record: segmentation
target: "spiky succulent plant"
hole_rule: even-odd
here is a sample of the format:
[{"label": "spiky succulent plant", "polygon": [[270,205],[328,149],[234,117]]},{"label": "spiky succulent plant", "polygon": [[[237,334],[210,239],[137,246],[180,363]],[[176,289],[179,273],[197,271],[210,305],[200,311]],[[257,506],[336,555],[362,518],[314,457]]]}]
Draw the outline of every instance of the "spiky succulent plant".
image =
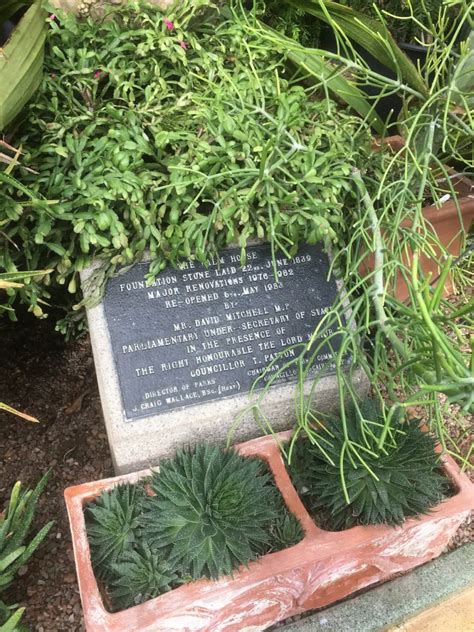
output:
[{"label": "spiky succulent plant", "polygon": [[[369,399],[357,408],[353,404],[346,412],[347,429],[349,438],[352,442],[373,452],[375,457],[365,450],[359,452],[373,474],[368,471],[351,451],[347,449],[341,419],[333,419],[328,422],[324,438],[325,456],[319,448],[308,441],[301,441],[296,444],[289,468],[291,477],[308,509],[322,520],[323,526],[335,530],[340,530],[359,524],[385,523],[394,525],[402,523],[408,517],[426,513],[432,507],[439,503],[449,490],[449,482],[441,473],[439,456],[435,452],[436,441],[430,434],[422,430],[418,420],[404,420],[401,414],[391,421],[392,438],[384,443],[384,450],[380,450],[377,445],[384,422],[382,411]],[[343,474],[350,502],[346,501],[342,486],[340,465],[342,452]]]},{"label": "spiky succulent plant", "polygon": [[243,457],[233,450],[224,450],[218,447],[206,445],[199,445],[191,449],[181,449],[174,458],[160,462],[160,471],[153,475],[152,488],[156,495],[147,502],[143,518],[144,534],[151,548],[168,548],[170,560],[186,569],[192,579],[204,576],[214,578],[230,573],[240,565],[245,565],[271,546],[271,526],[279,514],[279,496],[269,472],[259,459]]},{"label": "spiky succulent plant", "polygon": [[293,513],[285,512],[280,515],[273,525],[272,531],[274,548],[277,550],[290,547],[298,543],[303,538],[304,534],[303,530],[299,521]]},{"label": "spiky succulent plant", "polygon": [[146,495],[142,486],[127,484],[121,484],[110,490],[102,492],[98,498],[86,506],[85,513],[86,525],[88,538],[91,551],[91,557],[96,575],[101,579],[107,578],[110,574],[112,564],[118,562],[123,553],[131,548],[138,540],[143,501]]},{"label": "spiky succulent plant", "polygon": [[168,561],[163,558],[163,551],[153,551],[145,544],[140,544],[134,549],[128,549],[119,557],[120,561],[112,564],[107,582],[108,593],[116,610],[124,609],[144,602],[169,590],[179,582],[178,573],[173,569]]},{"label": "spiky succulent plant", "polygon": [[266,464],[259,459],[243,457],[233,450],[201,445],[191,449],[179,451],[174,458],[160,462],[160,471],[153,474],[151,486],[156,496],[149,496],[142,485],[124,484],[104,492],[86,507],[85,514],[93,567],[110,599],[113,611],[127,608],[152,598],[184,582],[204,576],[216,578],[265,553],[291,546],[304,536],[297,518],[288,511]]}]

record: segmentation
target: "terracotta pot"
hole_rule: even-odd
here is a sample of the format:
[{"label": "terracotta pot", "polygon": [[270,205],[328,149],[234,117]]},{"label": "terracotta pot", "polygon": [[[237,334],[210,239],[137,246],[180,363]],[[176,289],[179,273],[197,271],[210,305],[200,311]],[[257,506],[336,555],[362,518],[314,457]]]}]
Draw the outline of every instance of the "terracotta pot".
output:
[{"label": "terracotta pot", "polygon": [[[111,488],[121,481],[135,482],[150,473],[145,471],[89,483],[66,489],[65,496],[71,529],[76,566],[86,628],[90,632],[189,632],[193,631],[234,632],[263,630],[276,622],[311,609],[324,607],[374,583],[381,582],[434,558],[440,554],[474,505],[474,487],[449,456],[444,458],[444,466],[456,492],[429,515],[406,521],[403,526],[395,528],[384,526],[356,527],[340,532],[327,532],[317,527],[305,509],[289,478],[275,440],[270,436],[256,439],[237,446],[241,454],[259,456],[267,461],[273,472],[278,487],[289,509],[297,515],[305,531],[305,539],[291,548],[266,555],[229,577],[218,581],[200,580],[184,585],[147,602],[114,614],[106,612],[92,568],[83,511],[85,505],[99,495],[102,490]],[[280,433],[280,440],[287,438],[291,433]]]},{"label": "terracotta pot", "polygon": [[[444,203],[439,207],[427,206],[421,209],[425,219],[439,241],[452,256],[457,257],[461,254],[462,238],[467,233],[474,219],[474,183],[467,178],[459,176],[453,179],[453,186],[458,195],[459,207],[459,213],[455,203],[451,200]],[[436,279],[442,271],[436,260],[440,258],[441,252],[440,247],[434,247],[435,252],[433,256],[424,255],[420,256],[419,265],[425,276],[430,273],[432,280]],[[409,296],[408,288],[401,274],[398,274],[393,284],[392,291],[395,297],[401,301],[406,300]],[[363,261],[359,269],[360,274],[366,274],[372,272],[374,268],[374,256],[371,252]],[[399,135],[385,138],[384,143],[388,144],[395,150],[399,150],[404,144],[403,138]],[[451,277],[447,277],[444,289],[444,295],[449,296],[454,289]],[[411,268],[412,252],[408,251],[402,262],[407,266]],[[401,226],[406,228],[411,226],[411,221],[403,221]],[[374,144],[375,148],[380,145]]]}]

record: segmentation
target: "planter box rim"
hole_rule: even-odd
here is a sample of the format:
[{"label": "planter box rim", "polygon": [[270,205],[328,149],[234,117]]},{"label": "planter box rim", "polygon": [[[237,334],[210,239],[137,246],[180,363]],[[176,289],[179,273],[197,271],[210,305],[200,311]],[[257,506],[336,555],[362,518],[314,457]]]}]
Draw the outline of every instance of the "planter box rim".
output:
[{"label": "planter box rim", "polygon": [[[340,532],[325,531],[316,526],[306,510],[290,480],[274,437],[270,434],[236,446],[241,454],[265,459],[271,468],[276,483],[288,507],[299,519],[305,532],[303,539],[292,547],[268,554],[249,564],[248,568],[241,568],[231,577],[224,577],[217,581],[200,579],[181,586],[141,604],[128,609],[113,613],[106,610],[92,569],[86,532],[83,507],[103,490],[112,488],[122,482],[136,482],[150,474],[151,470],[145,470],[66,488],[64,494],[71,527],[76,567],[87,630],[99,631],[140,630],[168,632],[166,628],[159,627],[160,613],[168,620],[172,613],[184,602],[197,611],[202,607],[225,600],[227,589],[243,590],[252,585],[268,581],[280,573],[291,573],[295,559],[300,559],[299,568],[317,558],[322,564],[332,561],[335,549],[349,561],[351,550],[355,547],[366,547],[400,536],[412,529],[468,513],[474,506],[474,487],[448,454],[443,457],[444,469],[456,489],[455,494],[444,501],[428,515],[408,519],[400,528],[383,525],[357,526]],[[279,441],[288,439],[292,431],[275,434]],[[223,630],[228,628],[189,627],[189,630]],[[132,622],[137,620],[150,622],[133,627]],[[296,608],[295,612],[302,612],[307,608]]]}]

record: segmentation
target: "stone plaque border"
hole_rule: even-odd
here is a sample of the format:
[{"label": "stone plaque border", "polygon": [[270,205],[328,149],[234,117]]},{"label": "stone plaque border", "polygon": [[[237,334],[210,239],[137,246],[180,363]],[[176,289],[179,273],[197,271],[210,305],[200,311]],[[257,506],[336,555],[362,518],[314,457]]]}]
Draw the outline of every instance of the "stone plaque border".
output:
[{"label": "stone plaque border", "polygon": [[[228,434],[238,415],[242,416],[233,433],[233,443],[242,442],[261,435],[267,431],[251,412],[243,413],[258,397],[258,392],[252,397],[245,393],[188,407],[176,408],[161,414],[125,421],[120,388],[103,301],[87,310],[87,315],[97,377],[103,412],[114,468],[118,475],[153,466],[162,458],[171,456],[181,446],[202,441],[225,444]],[[262,412],[271,420],[273,429],[276,433],[291,428],[295,419],[295,382],[287,382],[273,386],[261,405]],[[319,411],[329,412],[339,407],[336,375],[327,374],[320,379],[318,390],[313,399]],[[365,393],[368,389],[367,379],[361,368],[353,371],[353,385],[356,392]],[[84,293],[88,297],[88,282],[100,266],[98,262],[80,274]],[[309,396],[312,380],[305,382],[305,394]],[[341,292],[341,283],[336,280],[337,287]],[[191,436],[189,430],[190,419],[193,431]]]}]

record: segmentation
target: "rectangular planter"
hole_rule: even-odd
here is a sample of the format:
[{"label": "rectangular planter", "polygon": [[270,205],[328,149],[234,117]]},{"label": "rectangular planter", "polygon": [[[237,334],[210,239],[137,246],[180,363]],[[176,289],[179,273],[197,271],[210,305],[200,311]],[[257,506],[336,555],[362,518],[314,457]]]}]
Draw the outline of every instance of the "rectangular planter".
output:
[{"label": "rectangular planter", "polygon": [[[277,485],[289,509],[297,515],[305,531],[303,540],[291,548],[266,555],[230,576],[217,581],[199,580],[179,587],[144,603],[117,613],[109,613],[105,609],[92,568],[83,510],[85,505],[106,490],[121,482],[135,482],[150,473],[145,471],[66,488],[65,497],[70,522],[75,559],[86,628],[89,632],[190,632],[198,631],[227,632],[259,631],[288,617],[326,606],[372,584],[383,581],[435,558],[442,552],[461,523],[474,507],[474,487],[449,456],[444,458],[445,471],[453,483],[454,494],[425,517],[407,520],[401,527],[377,526],[359,526],[340,532],[328,532],[317,527],[305,509],[290,480],[276,442],[270,435],[236,446],[242,455],[262,457],[271,467]],[[280,433],[279,440],[284,440],[291,433]]]}]

